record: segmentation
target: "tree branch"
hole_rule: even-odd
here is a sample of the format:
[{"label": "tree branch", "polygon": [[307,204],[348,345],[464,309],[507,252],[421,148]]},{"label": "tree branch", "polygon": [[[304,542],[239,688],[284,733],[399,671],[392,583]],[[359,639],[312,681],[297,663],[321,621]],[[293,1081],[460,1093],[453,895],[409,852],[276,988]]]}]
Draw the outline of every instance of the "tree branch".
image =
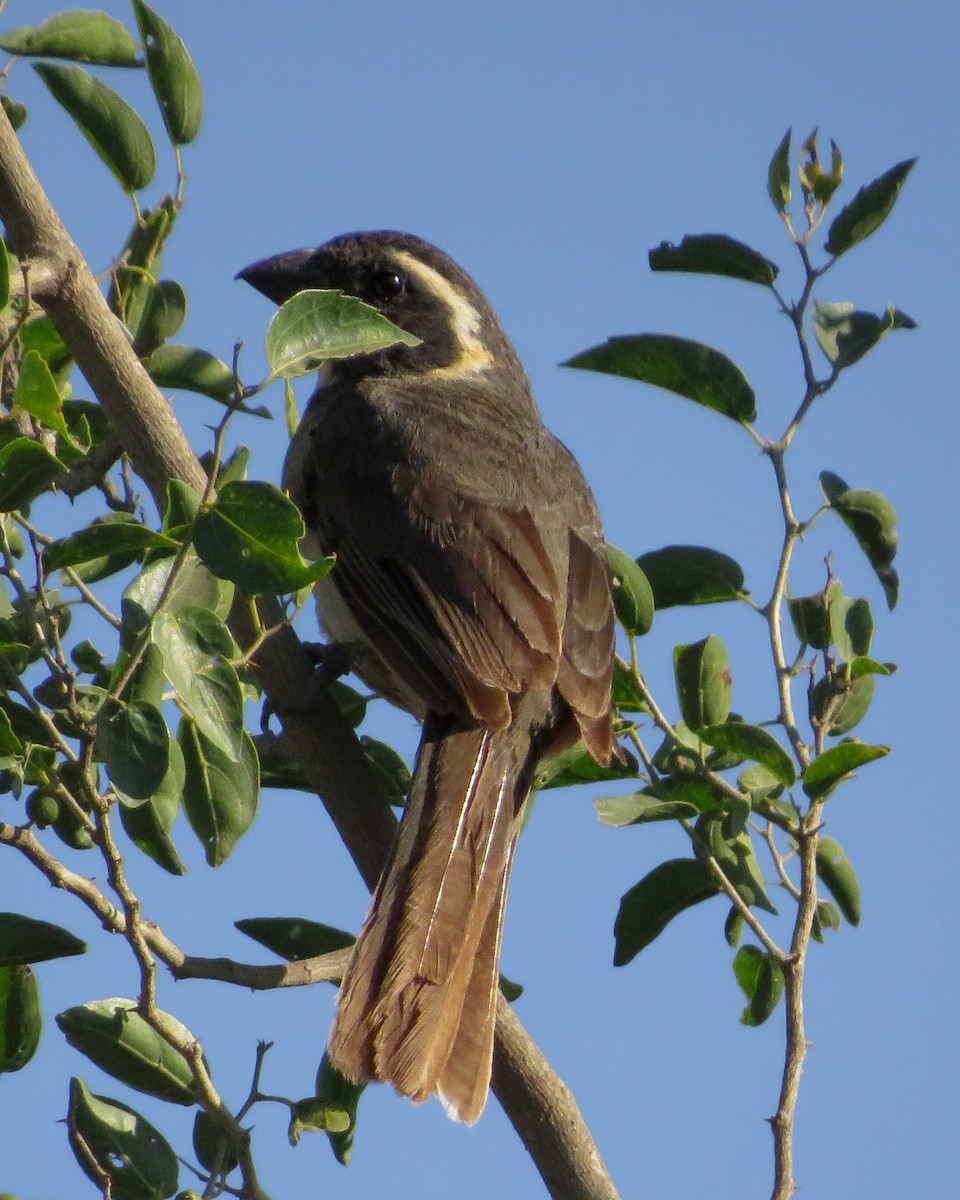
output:
[{"label": "tree branch", "polygon": [[[108,416],[121,444],[150,490],[159,511],[164,511],[167,482],[175,478],[202,492],[207,479],[172,410],[144,370],[84,260],[44,192],[6,116],[0,112],[0,211],[10,247],[22,260],[43,263],[41,301]],[[368,886],[374,887],[393,840],[396,822],[387,804],[383,802],[358,740],[331,700],[323,696],[303,705],[302,698],[309,693],[310,663],[294,632],[284,624],[278,602],[268,599],[257,603],[263,627],[283,626],[257,649],[253,659],[263,689],[284,727],[285,740],[320,796]],[[569,1092],[546,1062],[508,1006],[501,1002],[498,1014],[495,1090],[555,1200],[614,1200],[616,1194],[588,1130]],[[240,647],[249,647],[259,634],[248,605],[237,604],[230,625]],[[123,916],[107,901],[99,914],[107,927],[116,929]],[[77,895],[85,890],[77,877]],[[152,933],[148,940],[159,955]]]}]

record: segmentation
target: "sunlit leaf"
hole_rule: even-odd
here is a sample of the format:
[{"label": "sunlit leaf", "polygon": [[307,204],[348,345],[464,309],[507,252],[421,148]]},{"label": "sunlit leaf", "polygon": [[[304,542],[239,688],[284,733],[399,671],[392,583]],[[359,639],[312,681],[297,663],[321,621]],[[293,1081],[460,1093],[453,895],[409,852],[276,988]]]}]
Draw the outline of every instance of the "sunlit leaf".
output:
[{"label": "sunlit leaf", "polygon": [[690,729],[696,731],[706,726],[718,726],[726,720],[730,710],[732,684],[727,653],[722,641],[714,634],[696,643],[677,646],[674,650],[674,671],[677,693],[684,721]]},{"label": "sunlit leaf", "polygon": [[860,888],[855,870],[838,842],[832,838],[822,835],[818,839],[816,856],[817,874],[834,898],[843,915],[849,923],[855,926],[859,925],[862,916]]},{"label": "sunlit leaf", "polygon": [[641,636],[647,633],[652,626],[654,614],[654,597],[649,582],[635,560],[619,548],[606,543],[606,555],[612,579],[612,594],[618,621],[631,636]]},{"label": "sunlit leaf", "polygon": [[204,848],[206,860],[210,866],[219,866],[227,859],[256,816],[259,791],[259,776],[257,754],[249,735],[244,733],[240,758],[233,760],[199,731],[192,720],[185,719],[181,722],[178,738],[184,759],[186,776],[183,797],[184,811],[192,829]]},{"label": "sunlit leaf", "polygon": [[779,741],[766,729],[737,720],[700,729],[699,734],[702,740],[712,747],[733,753],[761,764],[781,783],[789,787],[796,782],[796,772],[793,761]]},{"label": "sunlit leaf", "polygon": [[813,800],[823,799],[844,779],[859,767],[889,754],[891,750],[887,746],[865,744],[851,739],[822,752],[805,770],[802,779],[804,791]]},{"label": "sunlit leaf", "polygon": [[374,353],[394,345],[417,346],[422,340],[390,323],[378,310],[354,297],[330,290],[305,290],[285,302],[271,320],[265,337],[265,353],[272,372],[282,378],[295,378],[315,371],[326,360]]},{"label": "sunlit leaf", "polygon": [[741,599],[749,594],[745,588],[743,571],[737,562],[721,552],[705,547],[681,545],[670,545],[639,556],[637,562],[650,584],[656,610],[679,605],[696,605]]},{"label": "sunlit leaf", "polygon": [[102,11],[74,10],[58,12],[37,26],[19,26],[0,35],[0,48],[14,55],[64,59],[96,65],[130,67],[139,65],[136,43],[123,24]]}]

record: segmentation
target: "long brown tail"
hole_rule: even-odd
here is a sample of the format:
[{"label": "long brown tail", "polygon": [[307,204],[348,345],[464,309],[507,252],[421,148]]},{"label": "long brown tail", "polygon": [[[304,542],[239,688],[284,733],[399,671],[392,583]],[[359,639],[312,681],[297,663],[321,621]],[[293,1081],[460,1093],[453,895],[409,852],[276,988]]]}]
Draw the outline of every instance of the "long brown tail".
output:
[{"label": "long brown tail", "polygon": [[344,979],[328,1049],[334,1062],[348,1078],[382,1080],[418,1102],[437,1092],[451,1116],[470,1124],[477,1120],[486,1102],[491,1069],[502,921],[510,870],[523,807],[536,757],[529,733],[514,726],[500,731],[443,729],[440,722],[427,720],[408,803],[391,858],[379,884]]}]

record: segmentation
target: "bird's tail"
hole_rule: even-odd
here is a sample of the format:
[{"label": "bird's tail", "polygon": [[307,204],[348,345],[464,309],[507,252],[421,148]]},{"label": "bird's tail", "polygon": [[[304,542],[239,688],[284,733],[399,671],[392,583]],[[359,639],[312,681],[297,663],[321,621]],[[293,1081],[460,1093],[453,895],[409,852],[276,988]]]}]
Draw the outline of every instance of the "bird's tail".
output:
[{"label": "bird's tail", "polygon": [[437,1092],[451,1117],[472,1124],[482,1112],[488,1092],[492,1058],[502,922],[511,865],[523,807],[536,757],[529,733],[512,726],[503,730],[440,728],[440,722],[428,722],[420,749],[407,807],[390,860],[380,882],[345,976],[329,1044],[330,1058],[349,1078],[384,1081],[418,1102]]}]

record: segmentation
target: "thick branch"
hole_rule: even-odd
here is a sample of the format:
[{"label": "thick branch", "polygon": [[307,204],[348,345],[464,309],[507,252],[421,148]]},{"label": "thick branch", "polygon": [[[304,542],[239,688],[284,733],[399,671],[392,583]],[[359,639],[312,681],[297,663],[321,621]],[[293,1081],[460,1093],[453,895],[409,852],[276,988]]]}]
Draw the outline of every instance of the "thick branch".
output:
[{"label": "thick branch", "polygon": [[[40,299],[105,410],[117,436],[162,512],[168,480],[179,479],[202,491],[206,478],[170,407],[143,369],[118,321],[110,311],[90,271],[42,189],[5,114],[0,111],[0,213],[11,249],[23,260],[42,262],[45,282]],[[309,693],[310,663],[292,629],[284,626],[255,653],[254,660],[264,692],[281,718],[288,744],[321,798],[369,887],[373,886],[386,859],[397,822],[380,796],[357,738],[331,701],[321,698],[304,707],[302,698]],[[497,1040],[496,1092],[556,1200],[613,1200],[616,1194],[574,1101],[508,1008],[501,1003]],[[237,606],[230,625],[240,646],[250,646],[257,635],[249,611]],[[282,615],[275,600],[258,603],[264,627],[282,625]],[[115,928],[122,915],[109,905],[104,925]],[[46,272],[53,272],[60,286],[51,288]]]}]

